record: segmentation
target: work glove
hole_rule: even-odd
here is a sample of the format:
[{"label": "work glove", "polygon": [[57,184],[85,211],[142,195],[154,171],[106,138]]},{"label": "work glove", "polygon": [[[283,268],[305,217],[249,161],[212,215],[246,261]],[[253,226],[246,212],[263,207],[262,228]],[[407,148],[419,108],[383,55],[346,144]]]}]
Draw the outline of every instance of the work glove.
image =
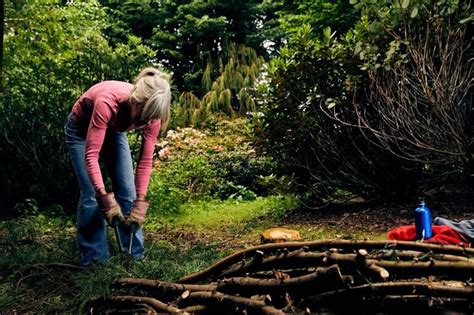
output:
[{"label": "work glove", "polygon": [[121,209],[116,200],[113,191],[104,195],[100,195],[96,196],[97,201],[99,206],[100,212],[106,221],[109,226],[114,227],[114,218],[118,218],[120,222],[126,221],[121,211]]},{"label": "work glove", "polygon": [[149,205],[150,204],[146,201],[142,200],[134,200],[132,208],[130,214],[127,216],[126,221],[127,225],[138,224],[136,225],[141,226],[144,224],[146,215]]}]

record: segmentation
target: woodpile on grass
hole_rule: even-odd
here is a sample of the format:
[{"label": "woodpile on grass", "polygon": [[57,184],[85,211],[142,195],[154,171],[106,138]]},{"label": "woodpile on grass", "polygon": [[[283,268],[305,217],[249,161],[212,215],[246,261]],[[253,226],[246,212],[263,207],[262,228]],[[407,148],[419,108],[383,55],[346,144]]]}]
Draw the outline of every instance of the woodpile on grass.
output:
[{"label": "woodpile on grass", "polygon": [[192,313],[196,314],[219,313],[270,314],[297,313],[392,313],[420,311],[424,312],[441,311],[469,313],[474,312],[474,249],[412,242],[322,240],[309,242],[294,242],[262,245],[246,249],[228,256],[202,271],[188,275],[173,283],[152,279],[120,278],[115,281],[116,295],[95,298],[87,303],[89,310],[101,312],[127,311],[153,313]]}]

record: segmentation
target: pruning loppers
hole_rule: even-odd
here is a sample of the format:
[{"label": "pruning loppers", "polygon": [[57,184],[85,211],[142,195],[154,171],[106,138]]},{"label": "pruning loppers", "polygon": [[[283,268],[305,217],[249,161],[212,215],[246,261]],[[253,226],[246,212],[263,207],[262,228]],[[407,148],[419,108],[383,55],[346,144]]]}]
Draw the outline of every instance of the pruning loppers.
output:
[{"label": "pruning loppers", "polygon": [[112,225],[114,230],[117,243],[119,250],[119,252],[123,252],[123,244],[121,239],[119,230],[120,220],[118,216],[115,216],[112,221]]},{"label": "pruning loppers", "polygon": [[133,240],[136,234],[136,232],[138,228],[138,224],[134,222],[135,223],[131,223],[129,228],[130,234],[130,238],[128,252],[129,255],[132,255],[132,252]]}]

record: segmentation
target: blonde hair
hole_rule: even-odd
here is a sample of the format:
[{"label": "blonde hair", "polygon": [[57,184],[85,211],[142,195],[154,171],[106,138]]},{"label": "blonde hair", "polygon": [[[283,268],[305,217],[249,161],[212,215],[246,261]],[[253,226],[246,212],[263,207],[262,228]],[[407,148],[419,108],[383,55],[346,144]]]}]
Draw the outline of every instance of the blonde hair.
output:
[{"label": "blonde hair", "polygon": [[166,129],[170,115],[170,110],[171,96],[169,80],[170,80],[170,75],[166,73],[162,72],[157,69],[149,67],[142,70],[135,79],[135,85],[129,98],[134,100],[138,103],[144,104],[143,111],[141,115],[141,119],[147,121],[155,119],[161,119],[161,128],[162,130]]}]

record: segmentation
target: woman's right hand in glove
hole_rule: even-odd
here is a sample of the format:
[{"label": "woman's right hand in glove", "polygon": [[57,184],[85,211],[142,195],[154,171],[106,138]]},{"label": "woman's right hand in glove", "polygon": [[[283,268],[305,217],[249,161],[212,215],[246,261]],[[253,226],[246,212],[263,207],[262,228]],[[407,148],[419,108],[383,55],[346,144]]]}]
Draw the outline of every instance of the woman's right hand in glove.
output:
[{"label": "woman's right hand in glove", "polygon": [[124,222],[125,220],[120,207],[115,198],[113,192],[95,196],[97,200],[99,206],[99,210],[109,226],[114,227],[114,218],[118,218],[120,222]]}]

